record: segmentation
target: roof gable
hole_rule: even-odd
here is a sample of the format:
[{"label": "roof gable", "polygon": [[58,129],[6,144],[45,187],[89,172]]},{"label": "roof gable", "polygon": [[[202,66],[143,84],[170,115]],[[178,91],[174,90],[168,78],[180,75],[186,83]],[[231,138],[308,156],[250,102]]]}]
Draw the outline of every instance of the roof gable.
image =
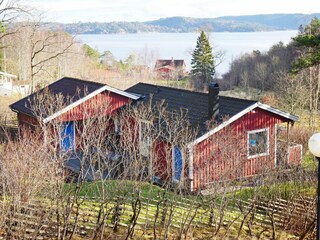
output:
[{"label": "roof gable", "polygon": [[299,117],[295,115],[290,114],[286,112],[280,110],[272,107],[268,105],[258,102],[258,107],[265,110],[275,114],[278,115],[282,116],[282,117],[292,121],[298,121]]},{"label": "roof gable", "polygon": [[47,92],[56,95],[61,95],[66,102],[66,106],[62,109],[55,109],[53,115],[45,114],[42,116],[45,123],[57,117],[94,96],[104,91],[110,91],[129,98],[136,100],[140,97],[139,96],[127,93],[118,89],[113,88],[107,85],[95,82],[81,80],[79,79],[65,77],[30,95],[10,105],[10,108],[14,111],[21,112],[31,116],[35,116],[32,110],[32,105],[36,101],[36,97],[40,94]]},{"label": "roof gable", "polygon": [[256,103],[248,107],[242,111],[236,114],[213,129],[212,129],[205,134],[201,136],[191,143],[192,145],[196,144],[200,142],[229,125],[251,111],[257,108],[260,108],[266,111],[270,112],[288,120],[293,122],[298,120],[298,116],[292,115],[290,114],[274,108],[268,105],[260,103],[261,102],[256,102]]}]

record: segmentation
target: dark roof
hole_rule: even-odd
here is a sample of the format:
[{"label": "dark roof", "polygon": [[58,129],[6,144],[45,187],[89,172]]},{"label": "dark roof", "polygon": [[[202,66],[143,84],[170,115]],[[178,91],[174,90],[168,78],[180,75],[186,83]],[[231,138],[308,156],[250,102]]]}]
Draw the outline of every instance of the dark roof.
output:
[{"label": "dark roof", "polygon": [[[164,100],[166,101],[169,110],[179,110],[183,108],[188,110],[189,121],[194,125],[203,124],[207,120],[208,114],[208,94],[204,93],[174,88],[160,86],[143,83],[139,83],[131,87],[126,90],[127,92],[140,94],[145,95],[146,99],[152,94],[153,104],[159,101]],[[250,106],[256,103],[256,101],[247,100],[229,97],[219,96],[219,115],[223,117],[223,116],[227,116],[231,117],[235,115]]]},{"label": "dark roof", "polygon": [[[61,94],[66,101],[68,98],[68,104],[71,104],[100,88],[104,86],[104,84],[88,81],[80,80],[78,79],[65,77],[32,94],[10,105],[10,108],[15,111],[24,113],[31,116],[34,116],[33,112],[31,108],[32,103],[35,101],[37,94],[41,94],[47,91],[54,95]],[[47,117],[46,114],[41,117]],[[57,111],[61,109],[56,109]]]},{"label": "dark roof", "polygon": [[182,67],[184,66],[184,60],[180,60],[166,59],[159,59],[156,61],[155,68],[156,69],[161,68],[167,66],[171,66],[175,68]]}]

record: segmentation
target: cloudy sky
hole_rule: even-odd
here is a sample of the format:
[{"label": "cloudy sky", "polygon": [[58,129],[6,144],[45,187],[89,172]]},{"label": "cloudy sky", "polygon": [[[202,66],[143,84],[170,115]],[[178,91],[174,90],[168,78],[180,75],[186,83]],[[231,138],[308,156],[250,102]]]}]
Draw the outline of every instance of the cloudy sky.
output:
[{"label": "cloudy sky", "polygon": [[32,5],[42,10],[50,21],[67,22],[67,23],[80,21],[84,22],[89,21],[107,22],[114,21],[140,21],[153,20],[164,17],[178,16],[199,17],[214,17],[230,15],[243,15],[277,13],[308,13],[320,12],[320,0],[229,0],[28,0],[27,4]]}]

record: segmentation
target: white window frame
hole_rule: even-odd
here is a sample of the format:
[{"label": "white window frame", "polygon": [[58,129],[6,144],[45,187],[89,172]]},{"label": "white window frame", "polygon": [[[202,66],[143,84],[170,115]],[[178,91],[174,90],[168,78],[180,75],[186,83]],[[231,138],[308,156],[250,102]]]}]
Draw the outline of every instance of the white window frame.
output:
[{"label": "white window frame", "polygon": [[147,135],[146,137],[146,141],[143,141],[142,136],[142,123],[147,125],[150,130],[151,126],[151,122],[146,120],[139,120],[139,150],[141,155],[147,157],[151,156],[150,155],[151,140],[151,136]]},{"label": "white window frame", "polygon": [[[269,155],[270,140],[269,133],[270,133],[269,128],[265,128],[261,129],[250,131],[247,132],[247,153],[248,159],[254,158],[257,157],[265,156]],[[266,152],[253,155],[250,155],[250,134],[258,133],[261,132],[266,132],[267,134],[267,141]]]}]

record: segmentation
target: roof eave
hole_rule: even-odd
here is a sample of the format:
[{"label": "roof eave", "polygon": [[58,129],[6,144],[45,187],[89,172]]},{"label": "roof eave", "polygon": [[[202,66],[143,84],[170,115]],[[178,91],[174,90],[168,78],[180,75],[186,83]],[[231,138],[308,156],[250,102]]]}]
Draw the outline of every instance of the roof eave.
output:
[{"label": "roof eave", "polygon": [[250,111],[257,107],[258,105],[259,104],[255,103],[237,114],[233,116],[226,121],[221,124],[215,128],[209,131],[192,142],[188,145],[193,145],[197,144],[202,141],[204,140],[215,133],[219,131],[233,122]]},{"label": "roof eave", "polygon": [[298,121],[299,119],[299,117],[295,115],[290,114],[286,112],[280,111],[282,110],[277,109],[265,104],[258,102],[258,107],[260,107],[260,108],[273,113],[281,116],[288,119],[289,120],[294,121]]},{"label": "roof eave", "polygon": [[273,113],[283,117],[293,122],[298,121],[299,117],[282,111],[274,108],[268,105],[260,103],[261,102],[257,102],[252,105],[248,107],[232,117],[215,128],[209,131],[192,142],[187,146],[190,146],[195,145],[199,143],[215,133],[219,131],[230,124],[246,114],[251,111],[257,107],[261,108],[262,109]]},{"label": "roof eave", "polygon": [[87,100],[91,98],[104,91],[108,91],[127,97],[133,100],[137,100],[141,97],[130,93],[122,91],[118,89],[105,85],[100,88],[96,90],[84,97],[73,103],[69,105],[63,109],[59,111],[44,119],[43,120],[44,123],[46,123],[54,119],[67,112],[73,108],[81,104]]},{"label": "roof eave", "polygon": [[17,113],[21,112],[17,110],[18,109],[12,108],[11,104],[9,107],[11,110],[12,111]]},{"label": "roof eave", "polygon": [[133,100],[137,100],[141,97],[139,96],[137,96],[137,95],[126,92],[112,87],[107,85],[104,86],[106,89],[107,90],[111,92],[116,93],[123,96],[127,97]]}]

